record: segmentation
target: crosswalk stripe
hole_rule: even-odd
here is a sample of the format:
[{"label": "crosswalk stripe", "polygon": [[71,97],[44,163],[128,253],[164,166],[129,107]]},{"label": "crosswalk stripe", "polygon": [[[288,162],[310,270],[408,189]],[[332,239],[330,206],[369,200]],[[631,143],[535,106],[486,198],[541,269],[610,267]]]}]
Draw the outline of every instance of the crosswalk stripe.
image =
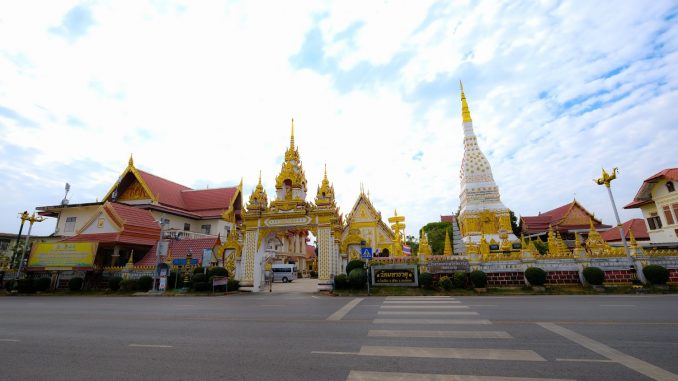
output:
[{"label": "crosswalk stripe", "polygon": [[459,304],[461,301],[451,300],[386,300],[382,303],[387,304],[430,304],[434,305],[439,304],[441,305],[446,304]]},{"label": "crosswalk stripe", "polygon": [[469,308],[468,306],[460,305],[383,305],[379,308],[384,309],[465,309]]},{"label": "crosswalk stripe", "polygon": [[463,359],[498,360],[521,361],[547,361],[533,350],[501,349],[456,348],[411,347],[379,346],[362,346],[358,354],[368,356],[397,357],[432,358]]},{"label": "crosswalk stripe", "polygon": [[378,311],[378,315],[478,315],[478,312],[466,311]]},{"label": "crosswalk stripe", "polygon": [[576,381],[571,379],[534,378],[518,377],[488,376],[459,375],[439,374],[404,373],[388,372],[359,371],[351,370],[346,381],[431,381]]},{"label": "crosswalk stripe", "polygon": [[372,324],[418,324],[422,325],[431,324],[431,325],[440,324],[444,325],[451,324],[462,324],[481,325],[485,325],[492,324],[489,320],[481,319],[416,319],[374,319]]},{"label": "crosswalk stripe", "polygon": [[511,339],[512,337],[508,332],[502,331],[446,331],[424,330],[368,330],[368,337],[388,337],[411,338],[448,338],[471,339]]}]

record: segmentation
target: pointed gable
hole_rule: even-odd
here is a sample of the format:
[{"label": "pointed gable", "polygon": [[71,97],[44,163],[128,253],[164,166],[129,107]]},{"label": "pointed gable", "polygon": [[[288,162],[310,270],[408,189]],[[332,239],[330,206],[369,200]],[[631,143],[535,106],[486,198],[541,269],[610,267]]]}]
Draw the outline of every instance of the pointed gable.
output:
[{"label": "pointed gable", "polygon": [[589,220],[591,220],[596,228],[606,228],[610,226],[603,225],[601,220],[596,218],[577,201],[573,201],[549,211],[541,213],[537,216],[521,216],[521,224],[524,233],[529,234],[545,232],[551,227],[557,231],[564,231],[571,229],[585,228],[589,226]]}]

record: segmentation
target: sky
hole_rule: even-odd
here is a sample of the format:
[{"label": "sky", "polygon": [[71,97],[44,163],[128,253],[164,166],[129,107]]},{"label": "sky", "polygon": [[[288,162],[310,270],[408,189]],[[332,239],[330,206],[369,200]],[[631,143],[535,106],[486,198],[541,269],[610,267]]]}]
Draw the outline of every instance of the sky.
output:
[{"label": "sky", "polygon": [[[19,227],[18,212],[60,203],[67,182],[71,185],[70,203],[92,202],[102,198],[125,168],[131,153],[137,168],[197,189],[236,185],[243,179],[246,200],[261,174],[270,199],[289,139],[291,117],[295,119],[295,138],[308,181],[310,202],[322,177],[325,163],[342,213],[349,213],[363,186],[386,220],[396,210],[406,217],[407,234],[415,235],[420,227],[458,210],[463,142],[459,81],[463,82],[480,148],[488,158],[504,204],[518,215],[532,216],[576,200],[605,223],[614,224],[614,215],[606,190],[592,181],[603,169],[620,168],[612,189],[622,220],[642,217],[639,209],[621,209],[634,198],[644,179],[665,168],[676,167],[678,84],[678,4],[674,1],[419,1],[226,1],[47,1],[0,1],[0,232],[15,233]],[[34,225],[33,234],[48,235],[54,231],[54,219]]]}]

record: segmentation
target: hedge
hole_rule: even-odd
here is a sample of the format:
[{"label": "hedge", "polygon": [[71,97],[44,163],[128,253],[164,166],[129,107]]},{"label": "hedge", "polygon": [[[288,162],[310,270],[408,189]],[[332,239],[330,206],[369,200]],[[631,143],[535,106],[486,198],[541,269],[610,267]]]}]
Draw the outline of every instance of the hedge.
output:
[{"label": "hedge", "polygon": [[349,282],[352,288],[357,289],[361,289],[365,287],[367,282],[367,274],[365,269],[359,268],[354,268],[348,275]]},{"label": "hedge", "polygon": [[137,281],[137,288],[139,291],[146,292],[150,290],[153,286],[154,279],[150,276],[141,276]]},{"label": "hedge", "polygon": [[587,282],[592,285],[598,286],[603,284],[605,278],[605,274],[603,270],[597,267],[588,267],[583,270],[583,275],[586,281]]},{"label": "hedge", "polygon": [[365,262],[361,260],[353,260],[349,262],[346,267],[346,274],[350,274],[352,270],[357,268],[364,269],[365,265]]},{"label": "hedge", "polygon": [[345,274],[340,274],[334,277],[334,285],[335,289],[340,290],[347,289],[349,286],[348,276]]},{"label": "hedge", "polygon": [[648,265],[643,268],[643,273],[649,282],[654,285],[663,285],[667,283],[669,279],[669,270],[662,266],[658,265]]},{"label": "hedge", "polygon": [[74,277],[69,280],[68,285],[70,291],[78,291],[82,289],[83,283],[83,278],[78,277]]},{"label": "hedge", "polygon": [[120,289],[123,278],[118,276],[114,276],[116,277],[111,277],[108,282],[108,287],[113,291],[117,291]]},{"label": "hedge", "polygon": [[42,277],[33,280],[33,286],[35,290],[35,291],[42,292],[47,291],[50,287],[51,283],[51,279],[46,277]]},{"label": "hedge", "polygon": [[487,284],[487,277],[486,273],[480,270],[475,270],[470,273],[470,278],[472,285],[473,283],[474,288],[485,288]]},{"label": "hedge", "polygon": [[419,274],[419,279],[420,285],[422,288],[431,289],[433,288],[433,277],[431,273],[427,272],[423,272]]},{"label": "hedge", "polygon": [[543,269],[536,267],[530,267],[526,269],[524,274],[526,278],[531,286],[542,286],[546,283],[546,279],[547,273]]},{"label": "hedge", "polygon": [[465,288],[466,286],[466,277],[467,277],[466,273],[462,272],[456,272],[453,277],[452,279],[454,288]]},{"label": "hedge", "polygon": [[447,276],[443,276],[438,280],[438,284],[443,290],[448,291],[452,289],[453,284],[451,279]]}]

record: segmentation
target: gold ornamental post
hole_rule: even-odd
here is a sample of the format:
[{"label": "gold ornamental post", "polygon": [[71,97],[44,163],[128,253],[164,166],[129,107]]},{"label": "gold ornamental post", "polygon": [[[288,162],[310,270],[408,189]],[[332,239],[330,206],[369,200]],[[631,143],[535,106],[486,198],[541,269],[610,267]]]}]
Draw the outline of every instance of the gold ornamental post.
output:
[{"label": "gold ornamental post", "polygon": [[614,213],[626,255],[631,269],[635,272],[642,283],[646,283],[644,276],[641,269],[635,269],[634,262],[629,249],[624,233],[622,224],[619,217],[614,199],[611,190],[611,182],[616,179],[616,176],[618,172],[618,168],[614,167],[610,174],[602,168],[602,177],[593,180],[599,185],[604,185],[607,189]]},{"label": "gold ornamental post", "polygon": [[23,264],[31,233],[32,227],[35,222],[41,222],[45,220],[45,218],[41,216],[36,216],[34,211],[30,217],[26,217],[23,213],[21,216],[22,220],[29,221],[29,228],[24,245],[22,252],[21,260],[20,260],[16,276],[16,279],[20,279],[22,272],[23,268]]}]

